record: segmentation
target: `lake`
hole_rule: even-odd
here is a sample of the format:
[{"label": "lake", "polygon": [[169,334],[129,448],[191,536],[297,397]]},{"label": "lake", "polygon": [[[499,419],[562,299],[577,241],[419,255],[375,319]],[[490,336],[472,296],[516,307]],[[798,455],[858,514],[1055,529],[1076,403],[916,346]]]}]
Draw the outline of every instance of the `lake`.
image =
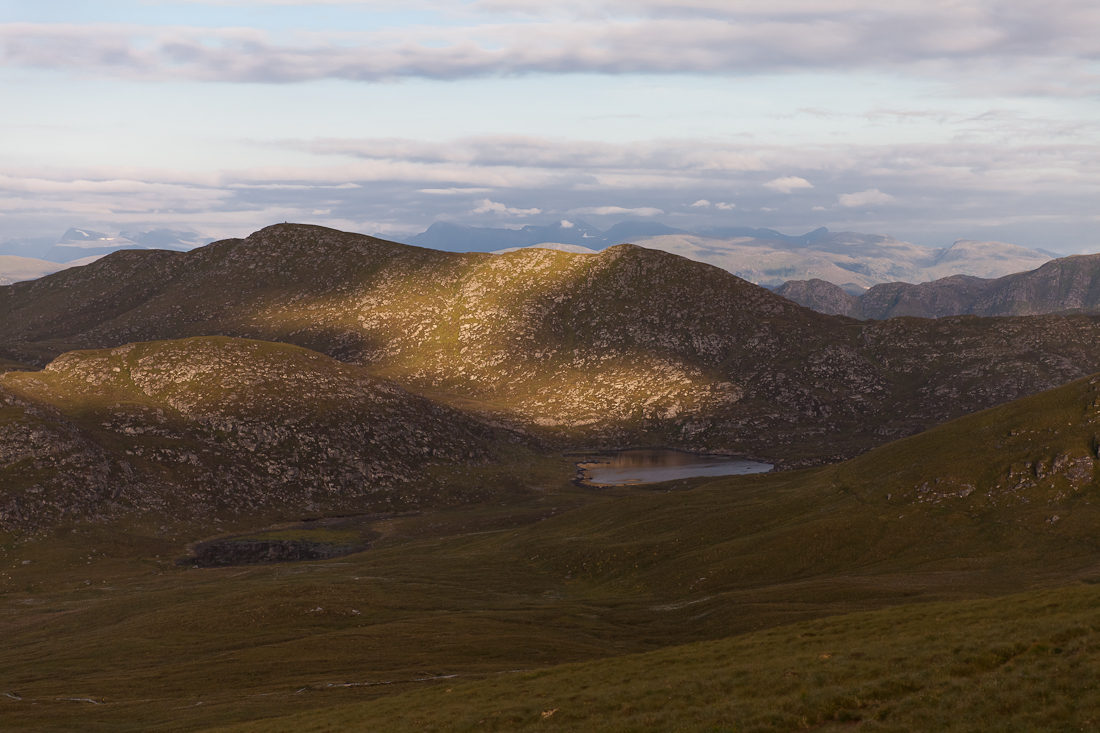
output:
[{"label": "lake", "polygon": [[772,464],[725,456],[696,454],[665,449],[631,449],[592,456],[577,464],[583,473],[585,482],[596,485],[654,483],[703,476],[725,476],[767,472],[773,468]]}]

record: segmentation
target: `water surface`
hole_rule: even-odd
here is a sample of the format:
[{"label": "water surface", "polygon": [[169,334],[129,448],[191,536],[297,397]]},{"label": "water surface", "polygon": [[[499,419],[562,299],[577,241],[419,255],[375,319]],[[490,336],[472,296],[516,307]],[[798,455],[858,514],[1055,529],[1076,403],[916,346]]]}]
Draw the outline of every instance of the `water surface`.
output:
[{"label": "water surface", "polygon": [[597,485],[652,483],[704,476],[718,476],[737,475],[766,472],[773,468],[772,464],[725,456],[695,454],[665,449],[633,449],[600,454],[577,464],[582,471],[586,482]]}]

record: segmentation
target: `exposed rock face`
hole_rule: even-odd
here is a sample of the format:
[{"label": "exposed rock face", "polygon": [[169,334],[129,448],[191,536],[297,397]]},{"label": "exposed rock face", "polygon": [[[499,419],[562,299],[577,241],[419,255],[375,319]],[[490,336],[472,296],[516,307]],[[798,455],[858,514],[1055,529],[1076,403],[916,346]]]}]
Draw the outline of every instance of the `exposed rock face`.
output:
[{"label": "exposed rock face", "polygon": [[898,282],[875,285],[853,301],[842,301],[836,293],[843,291],[835,285],[821,281],[790,281],[775,291],[793,301],[822,313],[838,313],[862,319],[882,319],[904,316],[931,318],[968,314],[986,316],[1035,315],[1081,311],[1090,312],[1100,309],[1100,254],[1075,256],[1053,260],[1032,271],[1018,273],[995,279],[958,275],[918,284]]},{"label": "exposed rock face", "polygon": [[110,350],[66,353],[41,372],[12,372],[0,378],[0,529],[31,528],[55,523],[66,517],[103,517],[130,511],[159,511],[179,516],[202,515],[212,511],[239,513],[274,507],[295,511],[355,505],[383,510],[413,506],[435,498],[408,487],[432,464],[465,465],[487,462],[496,439],[508,439],[456,410],[431,403],[361,369],[294,346],[217,337],[130,345]]},{"label": "exposed rock face", "polygon": [[1087,316],[992,320],[958,318],[936,321],[902,319],[868,325],[815,313],[715,267],[625,244],[588,256],[535,248],[503,255],[444,253],[311,226],[279,224],[240,240],[219,242],[191,252],[118,252],[88,267],[0,289],[0,336],[14,353],[37,355],[42,362],[71,347],[111,347],[137,340],[176,338],[213,333],[293,343],[359,364],[414,391],[480,411],[483,417],[537,432],[563,446],[600,446],[655,443],[728,451],[790,465],[842,458],[946,419],[1046,389],[1100,370],[1100,321]]}]

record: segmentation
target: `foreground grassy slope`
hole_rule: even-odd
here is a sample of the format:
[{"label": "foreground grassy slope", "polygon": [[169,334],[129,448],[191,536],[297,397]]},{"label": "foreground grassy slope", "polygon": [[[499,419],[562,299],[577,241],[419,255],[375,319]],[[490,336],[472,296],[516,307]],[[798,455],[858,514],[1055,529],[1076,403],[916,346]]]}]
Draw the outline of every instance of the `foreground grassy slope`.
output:
[{"label": "foreground grassy slope", "polygon": [[650,653],[513,674],[476,682],[449,680],[419,685],[383,699],[218,729],[219,733],[315,733],[335,731],[652,731],[794,731],[803,730],[932,731],[1059,731],[1100,729],[1100,697],[1094,692],[1100,666],[1100,587],[1086,585],[1009,596],[990,600],[911,606],[797,624],[724,640],[670,648]]},{"label": "foreground grassy slope", "polygon": [[42,363],[69,349],[113,347],[132,342],[218,334],[292,343],[366,366],[412,390],[551,436],[563,445],[665,444],[720,449],[802,465],[853,456],[868,448],[972,411],[1047,389],[1100,369],[1100,320],[1088,316],[1005,319],[957,318],[931,322],[909,319],[867,324],[814,313],[719,269],[662,252],[622,244],[592,256],[533,249],[500,256],[438,252],[312,226],[277,225],[240,240],[226,240],[188,253],[121,252],[81,268],[0,289],[0,343],[9,359]]},{"label": "foreground grassy slope", "polygon": [[[511,502],[372,521],[380,537],[373,550],[332,562],[197,571],[171,565],[183,548],[178,538],[151,533],[139,523],[60,526],[53,536],[4,543],[0,624],[6,647],[0,662],[0,689],[24,698],[2,702],[14,730],[65,730],[78,715],[83,730],[189,730],[344,705],[390,695],[429,676],[464,681],[553,666],[735,636],[830,616],[921,602],[962,601],[1100,580],[1100,489],[1094,476],[1100,385],[1087,378],[1042,395],[964,418],[834,467],[629,490],[590,491],[551,482]],[[816,683],[817,667],[766,657],[798,643],[729,641],[736,648],[762,650],[745,668],[795,670],[811,683],[802,701],[800,688],[780,688],[783,716],[878,715],[851,702],[828,704],[829,699],[893,700],[915,720],[932,713],[922,699],[951,699],[955,664],[981,669],[1001,648],[929,638],[949,651],[917,652],[922,626],[907,630],[910,655],[890,669],[919,685],[880,692],[861,686],[901,653],[884,646],[829,644],[813,654],[862,652],[867,658]],[[625,702],[650,715],[638,683],[659,674],[638,661],[620,687],[592,694],[595,719]],[[710,681],[670,678],[681,706],[698,689],[701,720],[726,714]],[[896,622],[866,620],[821,622],[848,641]],[[403,709],[414,722],[420,710],[408,702],[374,709],[367,729],[377,729]],[[526,723],[530,707],[578,711],[541,698],[511,707],[510,724]],[[524,678],[538,694],[557,695],[569,685]],[[1006,645],[1055,639],[1024,629]],[[920,678],[919,666],[938,653],[949,661]],[[494,690],[469,693],[494,708]],[[103,702],[74,709],[67,697]],[[1064,628],[1084,622],[1071,614]]]}]

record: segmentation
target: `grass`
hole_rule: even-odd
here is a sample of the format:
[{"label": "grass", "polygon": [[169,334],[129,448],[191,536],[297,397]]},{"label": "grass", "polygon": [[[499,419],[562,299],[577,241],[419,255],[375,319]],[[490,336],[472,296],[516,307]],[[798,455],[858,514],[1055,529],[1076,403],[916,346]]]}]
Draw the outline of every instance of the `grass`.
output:
[{"label": "grass", "polygon": [[[516,465],[455,470],[453,481],[507,483],[530,469],[526,490],[470,506],[373,519],[364,528],[381,534],[373,549],[335,561],[194,570],[171,565],[186,543],[209,537],[210,527],[145,519],[107,525],[75,524],[46,535],[1,538],[0,689],[23,699],[0,699],[7,730],[196,731],[241,723],[255,730],[509,730],[535,726],[573,730],[779,730],[859,724],[870,729],[1063,729],[1096,719],[1088,688],[1094,678],[1097,587],[1080,581],[1098,581],[1100,489],[1092,471],[1100,390],[1088,379],[1052,392],[966,418],[838,465],[805,471],[593,491],[569,485],[569,464],[516,449]],[[226,516],[219,534],[253,534],[287,529]],[[1073,467],[1088,458],[1088,475]]]},{"label": "grass", "polygon": [[556,667],[543,671],[506,674],[480,681],[445,680],[413,685],[385,698],[218,729],[219,733],[316,733],[336,731],[678,731],[766,731],[829,730],[1062,731],[1100,728],[1100,700],[1094,686],[1100,671],[1100,590],[1095,586],[1076,586],[980,601],[930,604],[828,618],[722,640],[669,648],[651,653]]}]

